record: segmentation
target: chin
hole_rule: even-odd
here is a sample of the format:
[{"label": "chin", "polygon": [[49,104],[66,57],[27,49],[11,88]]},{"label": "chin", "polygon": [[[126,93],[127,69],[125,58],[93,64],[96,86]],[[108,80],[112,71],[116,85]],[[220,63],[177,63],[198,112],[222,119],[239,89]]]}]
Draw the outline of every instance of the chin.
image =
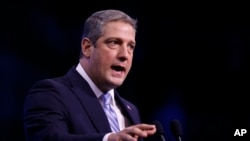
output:
[{"label": "chin", "polygon": [[121,86],[123,83],[123,81],[113,81],[112,84],[115,88]]}]

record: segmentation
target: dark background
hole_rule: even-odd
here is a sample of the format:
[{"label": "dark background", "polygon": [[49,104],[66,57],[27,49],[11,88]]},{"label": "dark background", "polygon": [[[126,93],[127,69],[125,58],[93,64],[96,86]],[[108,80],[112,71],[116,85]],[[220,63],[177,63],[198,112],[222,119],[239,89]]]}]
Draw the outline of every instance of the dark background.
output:
[{"label": "dark background", "polygon": [[120,93],[138,106],[141,112],[143,121],[149,123],[156,119],[161,122],[165,130],[166,141],[175,141],[168,126],[171,120],[177,119],[182,123],[183,141],[196,141],[247,140],[249,133],[242,137],[234,137],[234,130],[244,128],[250,132],[249,113],[249,73],[250,29],[248,3],[232,2],[197,3],[193,2],[183,3],[149,1],[147,2],[133,0],[121,1],[47,1],[37,0],[32,2],[12,0],[13,1],[2,1],[0,7],[1,18],[0,69],[0,141],[6,141],[15,140],[24,141],[24,136],[22,122],[22,108],[25,95],[33,83],[41,79],[63,75],[72,65],[77,63],[80,49],[80,41],[83,23],[88,16],[97,10],[112,8],[122,10],[138,20],[137,46],[135,52],[133,67],[123,86],[119,88]]}]

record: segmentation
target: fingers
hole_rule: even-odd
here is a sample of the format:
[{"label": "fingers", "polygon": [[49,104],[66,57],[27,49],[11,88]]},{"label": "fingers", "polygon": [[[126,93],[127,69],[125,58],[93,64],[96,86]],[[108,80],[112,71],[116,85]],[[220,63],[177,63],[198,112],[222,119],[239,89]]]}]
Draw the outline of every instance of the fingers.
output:
[{"label": "fingers", "polygon": [[149,135],[153,135],[156,131],[156,126],[155,125],[147,124],[138,124],[130,127],[134,128],[135,126],[135,129],[138,129],[138,132],[134,131],[138,134],[137,135],[139,134],[139,136],[141,132],[142,135],[140,136],[145,137]]},{"label": "fingers", "polygon": [[109,141],[137,141],[139,137],[141,137],[145,138],[150,135],[152,135],[156,132],[156,128],[155,125],[147,124],[138,124],[136,125],[130,126],[119,132],[111,135],[110,134],[110,138],[108,139],[112,139]]},{"label": "fingers", "polygon": [[122,131],[121,132],[109,134],[111,135],[108,137],[108,141],[138,141],[139,136],[135,135],[128,134]]}]

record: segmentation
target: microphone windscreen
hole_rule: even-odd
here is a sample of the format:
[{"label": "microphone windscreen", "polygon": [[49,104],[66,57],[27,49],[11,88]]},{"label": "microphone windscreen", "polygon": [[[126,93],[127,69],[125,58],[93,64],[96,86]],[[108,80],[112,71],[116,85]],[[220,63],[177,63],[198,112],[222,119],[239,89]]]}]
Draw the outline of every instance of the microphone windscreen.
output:
[{"label": "microphone windscreen", "polygon": [[172,134],[176,137],[182,136],[182,130],[181,126],[180,121],[175,119],[176,120],[172,120],[170,123],[170,128],[172,132]]},{"label": "microphone windscreen", "polygon": [[156,126],[157,132],[157,134],[164,134],[164,130],[160,122],[155,120],[154,122],[153,120],[153,124]]}]

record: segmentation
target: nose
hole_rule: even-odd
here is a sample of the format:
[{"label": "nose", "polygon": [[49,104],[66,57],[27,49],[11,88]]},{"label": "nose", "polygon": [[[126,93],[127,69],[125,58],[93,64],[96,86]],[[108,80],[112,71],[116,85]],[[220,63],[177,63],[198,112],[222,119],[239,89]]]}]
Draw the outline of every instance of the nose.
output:
[{"label": "nose", "polygon": [[118,56],[119,60],[124,61],[128,59],[131,55],[131,53],[126,45],[124,45],[120,47],[119,50]]}]

